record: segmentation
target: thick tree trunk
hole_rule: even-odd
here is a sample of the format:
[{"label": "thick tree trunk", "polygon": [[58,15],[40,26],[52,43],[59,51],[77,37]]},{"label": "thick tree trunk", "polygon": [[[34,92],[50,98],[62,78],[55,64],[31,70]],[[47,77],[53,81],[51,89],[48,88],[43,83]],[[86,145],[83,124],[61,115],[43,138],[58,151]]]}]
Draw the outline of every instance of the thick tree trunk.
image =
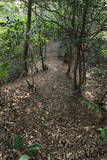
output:
[{"label": "thick tree trunk", "polygon": [[27,74],[28,72],[28,67],[27,60],[28,56],[29,42],[29,34],[31,27],[31,23],[32,9],[32,0],[28,0],[28,8],[27,17],[27,21],[26,34],[26,38],[24,48],[24,69]]}]

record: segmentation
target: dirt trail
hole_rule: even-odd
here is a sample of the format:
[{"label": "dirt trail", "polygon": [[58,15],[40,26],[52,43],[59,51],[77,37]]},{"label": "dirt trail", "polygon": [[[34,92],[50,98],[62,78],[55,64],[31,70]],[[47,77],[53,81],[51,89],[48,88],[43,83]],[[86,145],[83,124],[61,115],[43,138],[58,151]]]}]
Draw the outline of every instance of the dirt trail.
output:
[{"label": "dirt trail", "polygon": [[71,81],[65,76],[66,66],[56,57],[56,49],[53,45],[48,48],[48,58],[47,62],[49,67],[49,71],[39,73],[35,77],[35,82],[37,85],[37,90],[35,93],[29,90],[24,80],[19,80],[12,84],[7,86],[7,88],[3,93],[5,98],[5,102],[0,107],[0,146],[0,160],[17,160],[16,156],[16,152],[12,149],[11,144],[12,137],[15,135],[20,134],[23,138],[26,145],[33,143],[41,144],[40,154],[41,160],[101,160],[100,156],[102,152],[100,148],[102,144],[98,135],[95,129],[98,123],[98,116],[87,108],[83,108],[79,103],[77,98],[72,95],[71,85]]}]

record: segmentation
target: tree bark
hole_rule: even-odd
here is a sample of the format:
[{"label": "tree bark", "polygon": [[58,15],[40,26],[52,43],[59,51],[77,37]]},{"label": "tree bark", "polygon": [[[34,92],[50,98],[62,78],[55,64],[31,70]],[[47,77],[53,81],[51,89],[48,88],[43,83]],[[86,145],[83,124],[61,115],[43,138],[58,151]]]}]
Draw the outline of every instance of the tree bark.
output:
[{"label": "tree bark", "polygon": [[45,70],[45,67],[43,54],[43,47],[41,43],[40,48],[40,53],[42,65],[42,70]]},{"label": "tree bark", "polygon": [[77,73],[79,64],[80,56],[80,50],[81,52],[80,48],[81,50],[81,45],[79,45],[81,44],[77,45],[76,57],[74,66],[74,70],[73,75],[74,75],[73,80],[73,88],[74,92],[80,89],[78,87],[77,77]]},{"label": "tree bark", "polygon": [[[82,22],[81,27],[80,35],[78,39],[78,42],[76,46],[77,50],[76,54],[76,58],[74,68],[74,80],[73,78],[74,91],[78,90],[79,91],[81,90],[81,86],[82,86],[85,80],[86,74],[85,62],[85,58],[84,51],[82,51],[82,46],[84,43],[85,35],[86,23],[88,11],[88,2],[85,0],[84,0],[84,4],[85,4],[83,12]],[[80,76],[78,77],[79,81],[78,83],[77,76]]]},{"label": "tree bark", "polygon": [[24,48],[24,70],[27,75],[28,71],[28,66],[27,61],[28,55],[29,43],[29,39],[30,35],[29,34],[31,27],[31,23],[32,9],[32,0],[28,0],[28,7],[27,18],[26,31],[26,38]]}]

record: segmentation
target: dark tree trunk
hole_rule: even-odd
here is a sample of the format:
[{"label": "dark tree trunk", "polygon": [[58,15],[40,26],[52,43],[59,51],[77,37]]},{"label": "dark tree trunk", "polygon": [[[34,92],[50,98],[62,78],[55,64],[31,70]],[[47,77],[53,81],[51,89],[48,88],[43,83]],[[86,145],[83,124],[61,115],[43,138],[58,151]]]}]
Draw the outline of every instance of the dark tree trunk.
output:
[{"label": "dark tree trunk", "polygon": [[29,42],[29,36],[30,38],[29,34],[31,27],[31,23],[32,9],[32,0],[28,0],[28,7],[27,18],[27,22],[26,33],[26,37],[24,49],[24,69],[27,74],[28,72],[28,67],[27,60],[28,56]]},{"label": "dark tree trunk", "polygon": [[76,46],[77,51],[76,52],[76,58],[74,66],[74,72],[73,83],[74,87],[73,85],[74,92],[77,91],[81,92],[81,87],[84,83],[85,80],[86,82],[86,72],[85,61],[85,57],[83,49],[84,40],[83,42],[84,38],[85,40],[85,35],[86,23],[88,11],[87,8],[88,10],[88,2],[86,1],[84,1],[85,6],[84,7],[82,21],[80,34],[77,45]]},{"label": "dark tree trunk", "polygon": [[68,53],[67,51],[64,56],[64,58],[63,62],[66,63],[67,63]]},{"label": "dark tree trunk", "polygon": [[80,89],[78,87],[77,77],[77,73],[79,64],[80,56],[80,50],[81,46],[79,44],[77,47],[76,58],[74,66],[74,70],[73,75],[74,73],[73,82],[73,88],[74,92]]},{"label": "dark tree trunk", "polygon": [[40,53],[42,65],[42,69],[45,70],[45,66],[44,61],[43,52],[42,45],[40,45]]},{"label": "dark tree trunk", "polygon": [[66,74],[69,78],[70,77],[71,65],[70,61],[68,64],[68,66]]},{"label": "dark tree trunk", "polygon": [[67,66],[68,66],[66,74],[69,78],[70,76],[71,69],[73,56],[72,54],[72,50],[70,54],[72,55],[68,55],[66,59]]},{"label": "dark tree trunk", "polygon": [[81,85],[86,84],[86,61],[84,52],[82,52],[82,76]]}]

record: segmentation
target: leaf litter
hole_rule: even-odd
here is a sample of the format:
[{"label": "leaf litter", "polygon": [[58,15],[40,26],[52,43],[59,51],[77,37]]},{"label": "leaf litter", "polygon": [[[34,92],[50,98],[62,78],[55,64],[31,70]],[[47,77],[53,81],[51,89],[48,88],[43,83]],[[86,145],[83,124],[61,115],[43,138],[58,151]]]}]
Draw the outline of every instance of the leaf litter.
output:
[{"label": "leaf litter", "polygon": [[72,95],[71,86],[69,82],[68,84],[68,79],[65,75],[66,67],[57,57],[50,55],[48,61],[49,71],[37,74],[34,78],[37,85],[37,91],[33,92],[28,89],[25,79],[19,80],[2,88],[2,102],[0,106],[0,160],[18,160],[19,156],[27,153],[19,152],[13,148],[12,140],[14,136],[19,134],[23,137],[24,145],[28,146],[32,144],[38,144],[41,146],[39,151],[38,156],[32,156],[32,159],[43,160],[100,160],[103,155],[102,147],[103,143],[101,140],[99,135],[96,131],[99,121],[100,120],[97,114],[93,113],[91,110],[82,107],[77,98]]}]

